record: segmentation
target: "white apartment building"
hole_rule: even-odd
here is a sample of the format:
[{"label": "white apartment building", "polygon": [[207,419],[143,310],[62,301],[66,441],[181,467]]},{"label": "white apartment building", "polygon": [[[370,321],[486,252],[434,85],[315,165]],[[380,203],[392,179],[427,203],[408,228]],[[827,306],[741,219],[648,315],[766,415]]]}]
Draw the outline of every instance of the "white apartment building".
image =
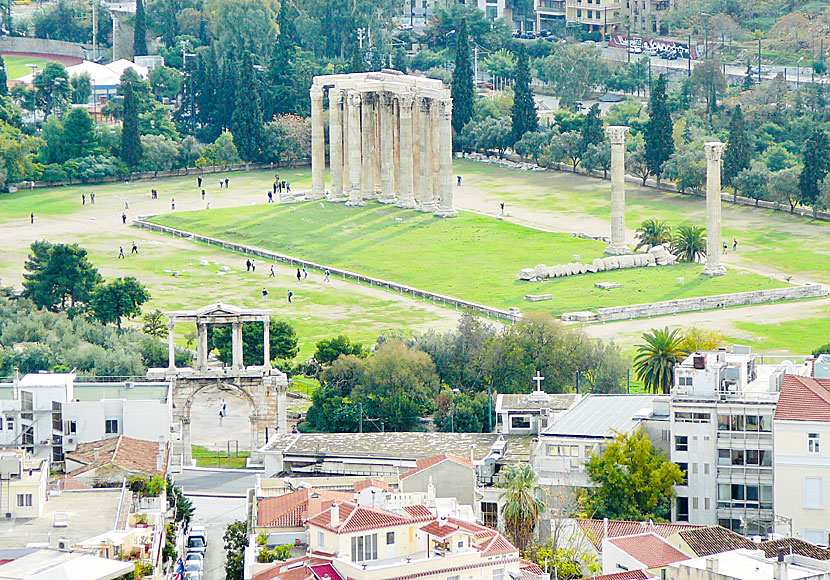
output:
[{"label": "white apartment building", "polygon": [[22,451],[18,450],[14,451],[0,451],[0,518],[8,519],[17,518],[36,518],[42,515],[46,500],[49,471],[49,462],[47,458],[35,458],[28,456]]},{"label": "white apartment building", "polygon": [[775,450],[774,475],[775,514],[789,521],[794,536],[811,543],[827,547],[830,542],[830,508],[827,503],[830,499],[830,378],[818,378],[788,375],[784,379],[773,426]]},{"label": "white apartment building", "polygon": [[773,417],[784,374],[793,369],[792,364],[759,365],[748,347],[735,346],[731,353],[723,349],[711,352],[693,353],[675,368],[675,385],[669,397],[671,429],[671,460],[686,472],[686,485],[676,486],[677,496],[673,509],[672,521],[704,525],[720,525],[728,529],[750,535],[774,532],[773,514]]},{"label": "white apartment building", "polygon": [[64,461],[64,452],[73,451],[78,444],[124,435],[132,438],[153,441],[170,441],[171,410],[170,384],[165,382],[147,383],[77,383],[75,373],[31,373],[10,383],[0,383],[0,448],[13,449],[20,448],[37,457],[45,457],[58,466]]}]

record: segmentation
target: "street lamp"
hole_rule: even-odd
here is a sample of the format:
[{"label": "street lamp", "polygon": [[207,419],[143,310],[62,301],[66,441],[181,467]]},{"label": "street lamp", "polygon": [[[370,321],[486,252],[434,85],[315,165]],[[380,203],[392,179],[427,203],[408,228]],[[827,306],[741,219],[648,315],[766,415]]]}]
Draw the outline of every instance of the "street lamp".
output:
[{"label": "street lamp", "polygon": [[451,397],[451,432],[455,433],[454,432],[454,395],[460,393],[460,390],[457,388],[453,388],[450,393]]},{"label": "street lamp", "polygon": [[708,40],[709,18],[708,20],[709,14],[705,12],[702,12],[701,15],[705,20],[705,34],[704,57],[705,61],[708,57]]},{"label": "street lamp", "polygon": [[800,75],[801,63],[804,59],[804,57],[803,56],[799,58],[797,65],[797,91],[801,92],[800,91]]}]

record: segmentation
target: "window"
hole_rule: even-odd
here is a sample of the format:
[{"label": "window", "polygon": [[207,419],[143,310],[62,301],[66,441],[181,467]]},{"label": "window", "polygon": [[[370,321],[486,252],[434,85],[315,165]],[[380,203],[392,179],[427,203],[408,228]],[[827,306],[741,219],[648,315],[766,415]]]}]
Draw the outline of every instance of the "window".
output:
[{"label": "window", "polygon": [[324,548],[325,546],[325,533],[321,531],[318,531],[318,547],[320,548]]},{"label": "window", "polygon": [[77,425],[75,420],[68,420],[64,422],[64,435],[75,435],[77,432]]},{"label": "window", "polygon": [[693,497],[692,500],[692,509],[694,510],[698,510],[699,508],[699,498],[697,497]]},{"label": "window", "polygon": [[709,475],[710,471],[710,464],[708,463],[704,463],[704,475]]},{"label": "window", "polygon": [[14,430],[14,418],[10,416],[7,416],[6,419],[7,425],[7,429],[10,430]]},{"label": "window", "polygon": [[386,533],[386,543],[387,545],[391,545],[395,543],[395,531],[391,531]]},{"label": "window", "polygon": [[64,461],[63,449],[61,445],[54,445],[52,449],[52,462],[58,463]]},{"label": "window", "polygon": [[371,534],[369,535],[352,537],[351,544],[351,558],[353,562],[358,562],[374,560],[378,560],[377,534]]},{"label": "window", "polygon": [[511,419],[511,428],[516,429],[530,429],[531,427],[530,416],[512,416]]},{"label": "window", "polygon": [[704,497],[704,509],[708,511],[710,508],[710,498],[706,497],[705,499]]},{"label": "window", "polygon": [[688,463],[675,463],[682,472],[683,476],[683,481],[679,484],[682,485],[688,485]]},{"label": "window", "polygon": [[17,507],[32,507],[32,494],[17,494]]},{"label": "window", "polygon": [[730,424],[729,419],[729,415],[724,415],[718,414],[718,430],[729,431]]},{"label": "window", "polygon": [[730,417],[731,431],[745,431],[745,417],[742,415],[733,415]]},{"label": "window", "polygon": [[803,509],[824,509],[823,500],[823,478],[819,477],[804,477],[803,494]]},{"label": "window", "polygon": [[485,526],[495,529],[498,529],[498,504],[494,502],[481,502],[482,521]]},{"label": "window", "polygon": [[675,415],[675,422],[698,423],[709,423],[711,417],[709,413],[676,412]]},{"label": "window", "polygon": [[105,434],[118,434],[118,420],[114,419],[105,419]]},{"label": "window", "polygon": [[62,431],[62,421],[61,406],[60,402],[52,401],[51,405],[52,407],[52,431]]},{"label": "window", "polygon": [[689,497],[676,497],[676,516],[677,521],[684,522],[689,521]]},{"label": "window", "polygon": [[744,465],[744,451],[740,450],[731,450],[731,465]]},{"label": "window", "polygon": [[693,463],[691,466],[692,470],[692,474],[697,475],[698,473],[698,463]]},{"label": "window", "polygon": [[504,568],[501,568],[493,570],[492,576],[492,580],[504,580]]},{"label": "window", "polygon": [[675,436],[675,451],[688,451],[688,436]]},{"label": "window", "polygon": [[579,457],[579,445],[555,445],[549,444],[547,447],[549,457],[550,456]]},{"label": "window", "polygon": [[808,433],[808,453],[812,453],[815,454],[820,453],[820,442],[818,433]]},{"label": "window", "polygon": [[22,443],[25,445],[34,445],[34,426],[26,426],[23,428],[22,439]]},{"label": "window", "polygon": [[759,417],[754,415],[747,415],[746,418],[746,431],[759,431]]},{"label": "window", "polygon": [[691,387],[693,384],[693,378],[690,376],[682,376],[678,377],[678,386],[685,387]]}]

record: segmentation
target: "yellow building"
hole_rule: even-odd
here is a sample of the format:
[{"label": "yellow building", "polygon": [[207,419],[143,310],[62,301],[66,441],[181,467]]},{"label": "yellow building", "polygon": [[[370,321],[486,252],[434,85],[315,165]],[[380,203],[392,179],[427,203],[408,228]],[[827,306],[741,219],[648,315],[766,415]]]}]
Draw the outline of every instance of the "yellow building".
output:
[{"label": "yellow building", "polygon": [[620,0],[566,0],[566,19],[568,24],[579,24],[585,27],[590,31],[600,31],[604,36],[618,29],[621,24],[621,15],[622,5]]},{"label": "yellow building", "polygon": [[0,514],[7,518],[39,518],[42,514],[46,500],[49,465],[48,459],[28,456],[21,450],[0,452]]}]

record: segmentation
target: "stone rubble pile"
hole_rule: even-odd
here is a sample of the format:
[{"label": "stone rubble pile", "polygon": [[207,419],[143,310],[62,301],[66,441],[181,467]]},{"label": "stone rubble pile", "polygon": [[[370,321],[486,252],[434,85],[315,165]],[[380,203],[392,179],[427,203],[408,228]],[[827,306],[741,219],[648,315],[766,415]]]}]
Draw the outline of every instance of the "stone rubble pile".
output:
[{"label": "stone rubble pile", "polygon": [[677,257],[670,253],[664,245],[653,246],[647,253],[604,257],[594,259],[592,263],[588,264],[577,262],[548,267],[544,265],[538,265],[534,268],[527,268],[520,270],[519,279],[529,281],[538,281],[553,278],[631,268],[672,265],[677,262]]},{"label": "stone rubble pile", "polygon": [[545,171],[545,168],[533,163],[522,162],[518,162],[507,159],[496,157],[498,156],[488,155],[476,152],[470,153],[460,153],[456,156],[479,162],[501,165],[506,167],[528,171]]}]

